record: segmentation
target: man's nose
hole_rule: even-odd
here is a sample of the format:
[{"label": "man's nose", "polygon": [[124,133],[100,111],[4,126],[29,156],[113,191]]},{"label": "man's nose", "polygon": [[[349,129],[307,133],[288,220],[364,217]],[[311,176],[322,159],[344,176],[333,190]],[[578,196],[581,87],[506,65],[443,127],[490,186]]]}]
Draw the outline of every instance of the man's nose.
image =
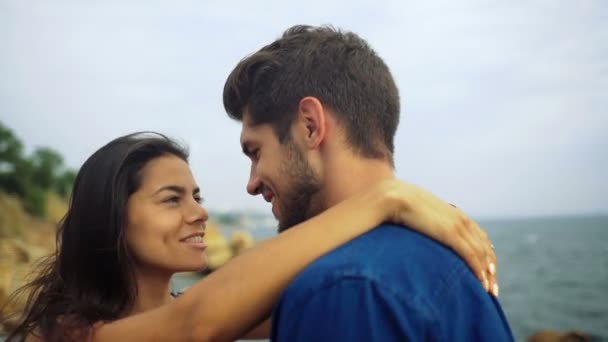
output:
[{"label": "man's nose", "polygon": [[257,195],[262,192],[261,191],[261,182],[258,177],[253,174],[251,174],[246,188],[248,193],[253,196]]}]

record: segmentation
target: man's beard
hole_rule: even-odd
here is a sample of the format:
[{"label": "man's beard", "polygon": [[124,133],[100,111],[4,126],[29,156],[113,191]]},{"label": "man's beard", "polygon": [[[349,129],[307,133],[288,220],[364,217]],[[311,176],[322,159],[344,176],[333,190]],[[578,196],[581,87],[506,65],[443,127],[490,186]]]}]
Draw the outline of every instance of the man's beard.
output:
[{"label": "man's beard", "polygon": [[280,207],[280,214],[278,231],[281,232],[308,219],[321,211],[318,201],[321,199],[317,198],[315,208],[313,211],[313,197],[321,192],[321,183],[318,177],[302,153],[293,142],[286,142],[287,158],[281,164],[280,171],[285,176],[288,181],[286,189],[284,193],[283,200],[279,203]]}]

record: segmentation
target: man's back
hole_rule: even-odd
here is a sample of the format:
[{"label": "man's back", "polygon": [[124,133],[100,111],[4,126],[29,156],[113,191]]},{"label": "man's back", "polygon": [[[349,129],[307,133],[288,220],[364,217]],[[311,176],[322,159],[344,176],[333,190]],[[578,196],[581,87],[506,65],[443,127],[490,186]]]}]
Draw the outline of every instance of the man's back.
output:
[{"label": "man's back", "polygon": [[277,341],[376,341],[431,340],[460,341],[487,340],[497,341],[512,340],[512,335],[501,308],[497,301],[484,291],[480,284],[461,259],[452,252],[433,241],[417,233],[397,226],[384,225],[319,259],[300,274],[284,293],[274,314],[272,338]]}]

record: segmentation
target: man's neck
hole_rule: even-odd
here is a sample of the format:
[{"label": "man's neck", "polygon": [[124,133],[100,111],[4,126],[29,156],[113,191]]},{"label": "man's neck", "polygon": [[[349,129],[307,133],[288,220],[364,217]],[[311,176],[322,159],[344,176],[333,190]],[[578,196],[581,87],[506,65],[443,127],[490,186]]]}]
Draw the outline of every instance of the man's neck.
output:
[{"label": "man's neck", "polygon": [[335,205],[358,192],[359,192],[382,180],[395,178],[394,172],[390,164],[386,160],[364,159],[357,157],[352,157],[348,158],[344,158],[328,165],[325,170],[324,199],[326,209]]}]

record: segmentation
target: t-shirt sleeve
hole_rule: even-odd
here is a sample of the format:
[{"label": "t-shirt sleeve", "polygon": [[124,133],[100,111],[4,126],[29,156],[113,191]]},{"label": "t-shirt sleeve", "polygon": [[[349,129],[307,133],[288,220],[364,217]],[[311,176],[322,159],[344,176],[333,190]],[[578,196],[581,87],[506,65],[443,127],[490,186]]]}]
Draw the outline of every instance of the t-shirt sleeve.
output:
[{"label": "t-shirt sleeve", "polygon": [[314,291],[308,291],[306,295],[294,298],[284,297],[279,305],[275,317],[279,319],[273,323],[273,341],[376,341],[433,340],[434,322],[424,303],[414,303],[398,297],[389,289],[367,279],[353,278],[349,279],[341,279]]}]

